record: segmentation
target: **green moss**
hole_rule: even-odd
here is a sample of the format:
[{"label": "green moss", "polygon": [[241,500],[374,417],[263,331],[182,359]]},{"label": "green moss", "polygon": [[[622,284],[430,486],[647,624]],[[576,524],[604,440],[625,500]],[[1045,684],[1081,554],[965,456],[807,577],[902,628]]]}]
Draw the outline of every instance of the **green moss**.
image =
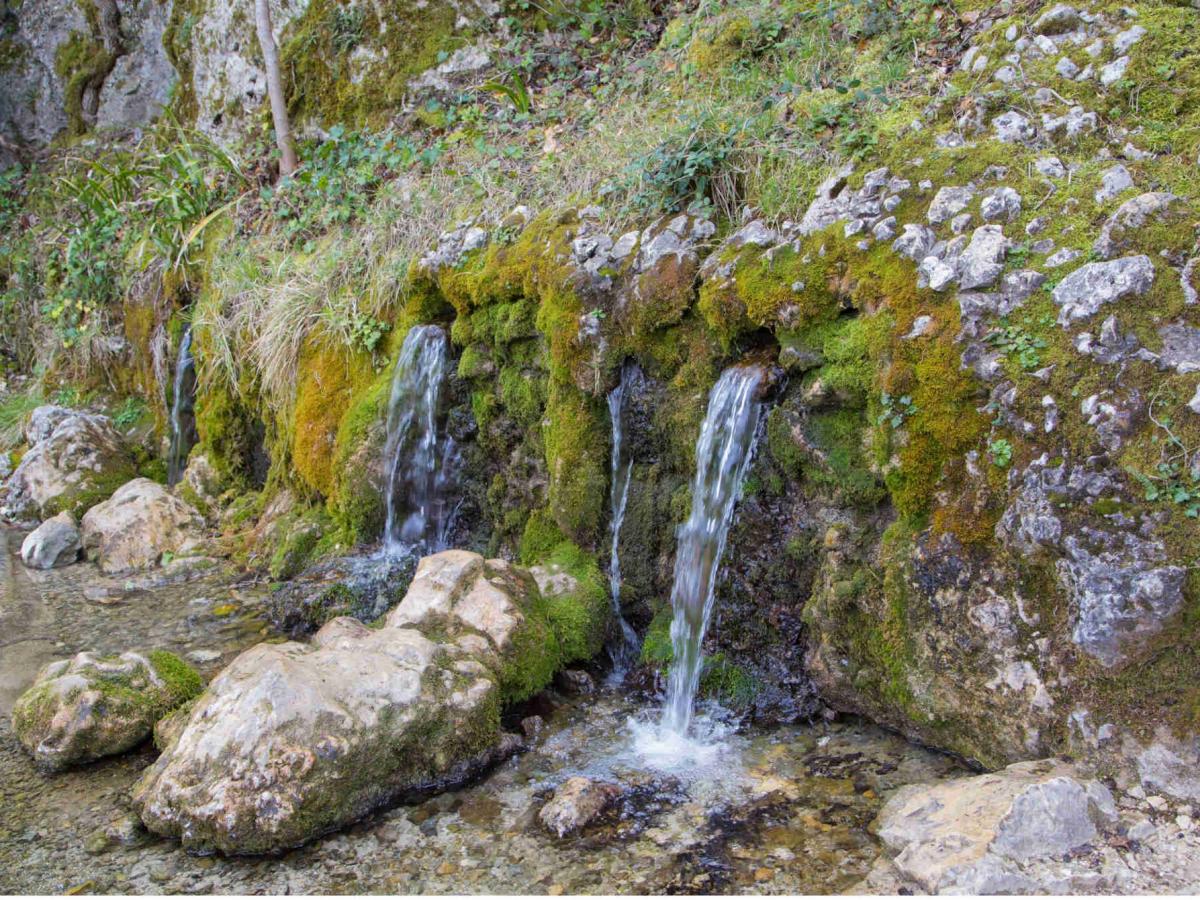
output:
[{"label": "green moss", "polygon": [[90,34],[75,32],[57,48],[55,59],[55,70],[64,81],[64,105],[68,123],[68,133],[72,136],[81,136],[89,130],[84,108],[85,94],[90,91],[97,93],[116,63],[117,55],[107,49],[101,39],[97,13],[90,0],[80,0],[80,6],[89,20]]},{"label": "green moss", "polygon": [[[456,11],[452,4],[434,3],[418,9],[404,4],[354,6],[335,0],[312,0],[298,20],[290,25],[280,48],[281,69],[291,75],[286,85],[289,110],[296,121],[314,121],[325,127],[341,124],[351,126],[385,124],[402,103],[410,78],[438,64],[441,55],[469,43],[471,31],[455,31]],[[360,48],[369,52],[370,62],[351,64],[352,54]],[[365,66],[365,71],[355,71],[355,66]]]},{"label": "green moss", "polygon": [[712,699],[734,710],[744,709],[750,706],[761,689],[760,685],[756,678],[744,669],[729,662],[723,653],[717,652],[705,658],[700,677],[699,691],[701,695]]},{"label": "green moss", "polygon": [[301,572],[314,556],[319,544],[327,531],[329,523],[323,509],[318,507],[296,513],[277,525],[276,532],[278,536],[268,569],[271,579],[278,581],[291,579]]},{"label": "green moss", "polygon": [[166,651],[156,650],[148,652],[147,657],[159,678],[163,680],[168,694],[167,709],[172,709],[198,696],[204,690],[204,681],[197,671],[176,655]]},{"label": "green moss", "polygon": [[592,547],[601,534],[608,480],[608,422],[600,400],[587,396],[570,384],[552,381],[543,429],[546,462],[550,479],[548,498],[550,511],[563,533],[582,546]]},{"label": "green moss", "polygon": [[667,605],[655,614],[643,637],[641,652],[641,660],[645,664],[658,669],[665,669],[674,659],[670,630],[674,612]]},{"label": "green moss", "polygon": [[527,566],[534,565],[548,558],[555,549],[567,539],[548,510],[543,508],[535,510],[530,514],[526,523],[520,545],[519,558],[522,564]]},{"label": "green moss", "polygon": [[591,659],[602,650],[607,626],[611,615],[611,605],[606,581],[594,556],[585,552],[573,543],[563,541],[542,562],[551,570],[560,569],[576,581],[577,587],[572,592],[551,598],[547,608],[549,622],[557,637],[562,656],[560,665]]},{"label": "green moss", "polygon": [[354,398],[368,388],[376,378],[370,354],[347,351],[319,333],[310,337],[306,350],[301,356],[297,378],[297,391],[291,435],[291,455],[293,469],[307,488],[321,497],[332,497],[337,476],[335,451],[345,411],[354,404]]},{"label": "green moss", "polygon": [[688,47],[687,53],[689,62],[700,72],[712,72],[727,66],[741,55],[752,35],[754,30],[751,20],[746,15],[730,15],[702,28],[696,33]]}]

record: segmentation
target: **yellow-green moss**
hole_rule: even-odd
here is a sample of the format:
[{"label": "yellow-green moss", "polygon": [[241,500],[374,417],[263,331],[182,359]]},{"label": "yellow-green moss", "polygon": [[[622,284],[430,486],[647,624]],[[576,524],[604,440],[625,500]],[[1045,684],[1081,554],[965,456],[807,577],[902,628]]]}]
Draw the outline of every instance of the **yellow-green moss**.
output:
[{"label": "yellow-green moss", "polygon": [[600,400],[586,395],[570,384],[552,380],[543,429],[546,460],[550,481],[548,494],[549,508],[557,524],[566,535],[582,546],[591,547],[600,535],[608,482],[608,422]]},{"label": "yellow-green moss", "polygon": [[332,496],[337,474],[335,449],[343,417],[357,394],[369,387],[375,376],[370,354],[351,352],[320,333],[311,336],[299,361],[291,447],[292,464],[296,473],[308,488],[322,497]]},{"label": "yellow-green moss", "polygon": [[[385,124],[400,106],[412,77],[438,64],[440,55],[468,43],[471,31],[455,31],[456,9],[452,3],[434,2],[419,8],[404,4],[358,5],[332,0],[312,0],[301,17],[289,26],[280,50],[281,68],[290,76],[286,83],[289,110],[298,121],[312,120],[325,127],[341,125]],[[365,71],[352,78],[351,58],[357,47],[369,51]]]}]

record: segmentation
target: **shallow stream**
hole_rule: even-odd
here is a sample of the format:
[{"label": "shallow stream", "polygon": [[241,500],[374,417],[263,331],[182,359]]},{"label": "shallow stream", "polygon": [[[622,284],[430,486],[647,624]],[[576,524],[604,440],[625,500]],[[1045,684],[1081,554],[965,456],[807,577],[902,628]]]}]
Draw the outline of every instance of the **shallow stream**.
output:
[{"label": "shallow stream", "polygon": [[[464,789],[391,810],[277,858],[192,857],[173,843],[129,827],[127,791],[156,752],[151,747],[51,777],[36,770],[11,733],[7,712],[44,662],[82,650],[167,649],[184,655],[209,677],[240,650],[269,635],[259,613],[268,588],[216,571],[172,585],[104,578],[88,563],[48,573],[28,573],[15,557],[20,533],[0,530],[0,804],[0,892],[471,893],[634,893],[697,892],[834,893],[851,889],[868,871],[880,850],[867,828],[890,789],[962,773],[954,762],[859,721],[743,730],[702,707],[696,721],[702,740],[691,744],[656,738],[661,701],[629,699],[618,687],[571,698],[548,692],[532,708],[546,723],[534,747]],[[621,805],[581,835],[557,840],[542,828],[536,814],[559,782],[578,774],[614,781],[627,789]]]}]

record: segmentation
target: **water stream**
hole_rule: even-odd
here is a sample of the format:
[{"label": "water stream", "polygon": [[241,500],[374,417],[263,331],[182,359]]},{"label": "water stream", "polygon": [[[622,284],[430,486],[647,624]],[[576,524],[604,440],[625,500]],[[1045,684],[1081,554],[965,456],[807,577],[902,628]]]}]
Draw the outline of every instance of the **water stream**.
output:
[{"label": "water stream", "polygon": [[195,362],[192,352],[192,334],[190,324],[183,333],[179,349],[174,378],[172,406],[170,414],[170,444],[168,456],[168,483],[173,486],[182,478],[190,451],[197,438],[194,410],[196,377]]},{"label": "water stream", "polygon": [[701,646],[713,607],[715,587],[730,523],[752,452],[759,416],[759,404],[755,396],[764,373],[756,367],[736,367],[726,370],[710,392],[707,410],[696,448],[696,471],[692,486],[691,513],[677,533],[677,551],[671,601],[674,613],[671,634],[674,656],[669,675],[667,697],[660,727],[665,736],[686,736],[691,725],[702,662]]},{"label": "water stream", "polygon": [[387,514],[384,538],[385,555],[398,555],[408,551],[433,552],[445,549],[456,506],[447,494],[456,448],[452,439],[444,433],[443,397],[447,372],[448,344],[444,331],[436,325],[421,325],[411,329],[405,339],[394,372],[388,410],[385,456],[388,462]]},{"label": "water stream", "polygon": [[620,383],[608,396],[612,436],[610,494],[610,519],[611,541],[608,575],[613,613],[620,630],[620,638],[608,647],[613,664],[612,680],[620,681],[636,658],[638,643],[637,634],[623,616],[620,602],[621,576],[619,550],[620,531],[624,519],[632,473],[633,462],[624,449],[622,417],[625,397],[634,371],[631,365],[623,366]]}]

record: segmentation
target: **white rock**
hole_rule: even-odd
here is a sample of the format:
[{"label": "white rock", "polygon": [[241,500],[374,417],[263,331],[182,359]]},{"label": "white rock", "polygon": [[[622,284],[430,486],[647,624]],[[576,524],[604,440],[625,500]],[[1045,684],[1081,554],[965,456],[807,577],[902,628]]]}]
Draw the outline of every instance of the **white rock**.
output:
[{"label": "white rock", "polygon": [[1148,291],[1155,277],[1153,264],[1146,255],[1138,255],[1105,262],[1089,263],[1070,273],[1054,288],[1053,298],[1060,308],[1058,323],[1064,325],[1093,315],[1104,305],[1129,297],[1139,296]]},{"label": "white rock", "polygon": [[1050,156],[1052,157],[1041,157],[1034,162],[1034,166],[1036,171],[1044,176],[1054,178],[1061,178],[1066,176],[1067,172],[1066,168],[1058,157]]},{"label": "white rock", "polygon": [[1056,73],[1065,78],[1074,79],[1080,71],[1080,67],[1071,60],[1069,56],[1061,57],[1055,67]]},{"label": "white rock", "polygon": [[985,225],[976,229],[969,244],[962,254],[959,261],[959,277],[960,289],[971,290],[991,285],[998,279],[1003,269],[1003,264],[1009,244],[1000,225]]},{"label": "white rock", "polygon": [[105,573],[120,573],[155,567],[166,553],[178,555],[197,550],[202,545],[204,520],[195,509],[171,494],[161,485],[149,479],[137,478],[123,485],[106,501],[90,509],[81,521],[83,547]]},{"label": "white rock", "polygon": [[956,273],[955,268],[934,256],[926,256],[922,261],[918,269],[919,278],[917,283],[921,286],[927,286],[937,292],[944,291],[954,280]]},{"label": "white rock", "polygon": [[47,569],[69,565],[77,561],[81,550],[80,535],[73,516],[65,511],[45,521],[25,538],[21,546],[21,557],[24,564],[30,568]]},{"label": "white rock", "polygon": [[1101,177],[1101,187],[1095,193],[1095,199],[1097,203],[1104,203],[1116,197],[1125,191],[1131,189],[1134,185],[1133,177],[1127,168],[1123,165],[1118,163],[1107,170]]},{"label": "white rock", "polygon": [[1015,111],[1008,111],[998,116],[992,120],[992,127],[998,140],[1005,142],[1022,142],[1030,140],[1035,136],[1036,130],[1027,117]]},{"label": "white rock", "polygon": [[1110,86],[1120,80],[1124,75],[1130,61],[1129,56],[1123,56],[1101,67],[1100,74],[1100,83],[1105,86]]},{"label": "white rock", "polygon": [[927,213],[927,220],[932,224],[941,224],[966,209],[975,194],[975,189],[970,186],[946,186],[939,189],[932,200]]},{"label": "white rock", "polygon": [[1119,33],[1114,37],[1113,44],[1115,52],[1119,55],[1124,55],[1131,47],[1137,43],[1147,34],[1147,30],[1143,27],[1139,25],[1134,25],[1129,28]]}]

